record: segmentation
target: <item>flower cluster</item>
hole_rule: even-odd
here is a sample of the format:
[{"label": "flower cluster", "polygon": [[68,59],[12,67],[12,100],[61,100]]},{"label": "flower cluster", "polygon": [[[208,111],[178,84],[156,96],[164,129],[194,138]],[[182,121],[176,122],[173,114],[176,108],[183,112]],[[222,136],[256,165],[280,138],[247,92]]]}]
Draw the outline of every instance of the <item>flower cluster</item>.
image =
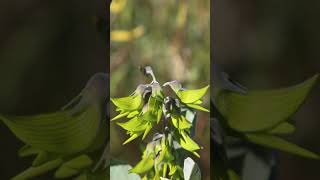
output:
[{"label": "flower cluster", "polygon": [[[175,96],[165,96],[161,85],[156,81],[152,71],[150,73],[154,80],[149,84],[140,84],[130,96],[119,98],[112,98],[111,100],[116,107],[119,114],[112,119],[112,121],[120,119],[125,117],[130,120],[116,123],[128,132],[127,133],[130,137],[122,144],[126,144],[135,139],[141,136],[143,141],[154,126],[163,124],[163,132],[154,134],[151,142],[147,144],[143,154],[142,159],[130,172],[134,173],[143,174],[146,179],[152,178],[157,179],[164,178],[179,179],[183,177],[183,171],[181,165],[181,159],[183,159],[183,151],[188,151],[194,154],[195,156],[200,157],[197,151],[201,148],[192,138],[195,120],[195,110],[199,110],[207,112],[210,111],[201,106],[203,97],[209,89],[209,86],[199,89],[193,90],[185,90],[180,83],[175,81],[164,83],[162,87],[168,87],[174,92]],[[151,70],[148,66],[146,69]]]}]

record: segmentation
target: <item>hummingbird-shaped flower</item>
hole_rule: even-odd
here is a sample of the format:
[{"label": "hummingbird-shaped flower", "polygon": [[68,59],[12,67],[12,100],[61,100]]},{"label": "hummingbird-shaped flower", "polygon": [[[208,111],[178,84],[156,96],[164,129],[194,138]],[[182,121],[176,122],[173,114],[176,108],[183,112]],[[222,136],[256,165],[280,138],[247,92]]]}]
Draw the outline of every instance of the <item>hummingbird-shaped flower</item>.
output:
[{"label": "hummingbird-shaped flower", "polygon": [[143,100],[144,94],[148,86],[146,85],[140,84],[136,89],[130,96],[119,98],[111,98],[111,100],[116,107],[117,107],[117,111],[121,112],[115,117],[111,119],[112,121],[115,120],[119,119],[123,117],[128,116],[128,118],[134,117],[135,115],[139,114],[139,109],[140,111],[143,107]]},{"label": "hummingbird-shaped flower", "polygon": [[209,85],[203,88],[199,89],[192,90],[188,90],[184,88],[182,88],[182,86],[178,81],[174,80],[174,81],[167,82],[162,86],[168,86],[175,92],[178,97],[180,102],[191,108],[207,112],[209,112],[210,111],[206,109],[199,105],[200,104],[202,104],[202,100],[201,100],[203,97],[207,92],[209,88]]}]

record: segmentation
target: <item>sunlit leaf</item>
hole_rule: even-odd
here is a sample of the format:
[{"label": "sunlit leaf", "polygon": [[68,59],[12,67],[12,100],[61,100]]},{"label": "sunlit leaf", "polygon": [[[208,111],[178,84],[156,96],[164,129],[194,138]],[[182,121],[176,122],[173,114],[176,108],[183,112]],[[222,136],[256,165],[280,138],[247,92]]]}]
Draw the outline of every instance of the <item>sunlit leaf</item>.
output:
[{"label": "sunlit leaf", "polygon": [[174,173],[175,175],[175,173],[177,170],[177,166],[175,165],[169,164],[169,169],[170,169],[169,174],[171,177]]},{"label": "sunlit leaf", "polygon": [[158,112],[157,111],[153,112],[152,111],[148,111],[145,113],[140,117],[143,121],[155,123],[156,122],[158,117],[157,118],[158,114],[157,114]]},{"label": "sunlit leaf", "polygon": [[122,123],[116,123],[124,129],[128,131],[142,131],[146,129],[147,124],[148,123],[144,121],[139,117],[135,117],[130,120],[126,122]]},{"label": "sunlit leaf", "polygon": [[199,105],[195,104],[185,104],[189,107],[197,110],[208,112],[211,112],[209,110]]},{"label": "sunlit leaf", "polygon": [[140,162],[131,169],[130,170],[129,172],[134,173],[140,174],[144,173],[148,171],[153,167],[154,163],[154,161],[152,157],[148,156],[149,157],[144,157]]},{"label": "sunlit leaf", "polygon": [[125,97],[119,98],[111,98],[111,100],[115,106],[116,106],[121,109],[128,111],[133,111],[139,109],[142,103],[142,97],[139,93],[136,94],[132,96]]},{"label": "sunlit leaf", "polygon": [[146,127],[145,131],[143,135],[142,139],[143,141],[152,128],[152,126],[149,122]]},{"label": "sunlit leaf", "polygon": [[127,117],[128,118],[132,118],[140,113],[139,111],[133,111],[129,113]]},{"label": "sunlit leaf", "polygon": [[198,101],[199,100],[205,95],[209,88],[209,85],[205,87],[200,89],[192,90],[181,90],[177,92],[178,97],[180,98],[183,103],[193,103]]},{"label": "sunlit leaf", "polygon": [[138,137],[143,133],[141,132],[135,132],[131,134],[133,135],[129,136],[131,137],[127,139],[123,144],[124,145],[132,141]]},{"label": "sunlit leaf", "polygon": [[198,101],[193,102],[193,104],[197,104],[198,105],[203,103],[203,101],[202,100],[198,100]]},{"label": "sunlit leaf", "polygon": [[111,121],[117,120],[122,118],[126,116],[129,116],[129,112],[125,112],[118,114],[118,115],[111,119]]},{"label": "sunlit leaf", "polygon": [[161,107],[160,109],[159,107],[157,114],[157,124],[161,121],[163,112]]},{"label": "sunlit leaf", "polygon": [[171,120],[172,118],[172,122],[175,127],[175,128],[183,130],[181,129],[189,129],[192,125],[184,116],[180,115],[172,115]]},{"label": "sunlit leaf", "polygon": [[179,143],[181,146],[182,147],[187,150],[191,152],[193,152],[200,149],[199,145],[195,142],[194,142],[182,129],[181,134],[183,138],[180,138]]}]

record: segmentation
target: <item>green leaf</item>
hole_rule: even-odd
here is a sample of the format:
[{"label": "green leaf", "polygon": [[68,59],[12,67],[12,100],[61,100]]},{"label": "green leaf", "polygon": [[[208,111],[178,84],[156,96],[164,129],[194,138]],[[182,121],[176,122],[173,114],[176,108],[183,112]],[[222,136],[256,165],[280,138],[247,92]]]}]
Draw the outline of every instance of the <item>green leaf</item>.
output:
[{"label": "green leaf", "polygon": [[272,134],[291,134],[295,131],[295,127],[291,124],[287,122],[282,122],[282,123],[271,129],[267,131],[267,133]]},{"label": "green leaf", "polygon": [[124,145],[132,141],[138,137],[143,133],[141,132],[134,132],[129,136],[131,137],[127,139],[123,144]]},{"label": "green leaf", "polygon": [[142,120],[140,117],[134,117],[134,118],[126,122],[122,123],[116,123],[124,129],[128,131],[141,131],[145,130],[147,126],[147,122]]},{"label": "green leaf", "polygon": [[74,169],[66,167],[60,167],[55,173],[55,178],[59,179],[68,178],[75,175],[79,174],[81,172],[77,169]]},{"label": "green leaf", "polygon": [[47,161],[48,157],[48,153],[44,151],[41,151],[34,160],[32,164],[32,166],[36,166],[40,165],[45,162]]},{"label": "green leaf", "polygon": [[308,150],[302,148],[296,145],[286,141],[282,139],[275,136],[265,134],[249,133],[251,134],[246,134],[246,138],[250,141],[257,144],[268,147],[280,150],[286,152],[298,155],[309,158],[318,159],[320,159],[320,156]]},{"label": "green leaf", "polygon": [[180,115],[172,115],[171,118],[172,122],[175,127],[176,128],[181,130],[184,129],[189,129],[192,125],[184,116]]},{"label": "green leaf", "polygon": [[146,127],[145,131],[143,135],[142,140],[146,139],[145,138],[152,128],[152,124],[148,123]]},{"label": "green leaf", "polygon": [[186,104],[188,107],[198,110],[206,112],[211,112],[209,110],[203,107],[196,104]]},{"label": "green leaf", "polygon": [[25,157],[31,155],[37,154],[41,151],[40,150],[30,146],[31,145],[24,145],[23,147],[19,149],[18,154],[20,157]]},{"label": "green leaf", "polygon": [[59,169],[55,172],[54,176],[59,179],[63,178],[67,178],[75,175],[81,172],[81,170],[88,167],[92,165],[93,161],[86,155],[81,155],[71,160],[66,162],[59,167]]},{"label": "green leaf", "polygon": [[154,161],[152,157],[153,156],[147,156],[149,157],[144,157],[140,162],[131,169],[128,171],[132,173],[142,174],[148,172],[152,167],[153,169]]},{"label": "green leaf", "polygon": [[195,142],[182,130],[180,132],[183,138],[180,138],[179,143],[181,146],[182,147],[187,150],[191,152],[193,152],[200,149],[199,145]]},{"label": "green leaf", "polygon": [[142,104],[142,95],[137,93],[134,94],[134,95],[126,97],[118,98],[111,98],[111,100],[115,106],[126,111],[132,111],[136,110],[140,108]]},{"label": "green leaf", "polygon": [[113,180],[140,180],[140,176],[134,173],[128,173],[129,171],[129,169],[133,168],[130,165],[115,165],[110,167],[110,179]]},{"label": "green leaf", "polygon": [[31,167],[27,169],[23,172],[16,176],[11,179],[13,180],[21,180],[30,179],[37,176],[44,174],[54,169],[55,169],[60,166],[63,162],[63,160],[61,159],[56,159],[58,160],[53,160],[46,163],[42,165],[35,167]]},{"label": "green leaf", "polygon": [[140,113],[139,111],[133,111],[129,113],[127,117],[128,118],[132,118]]},{"label": "green leaf", "polygon": [[158,98],[150,97],[148,103],[148,109],[146,113],[144,115],[143,119],[144,119],[148,121],[157,121],[158,124],[158,121],[160,121],[162,114],[162,102],[157,99]]},{"label": "green leaf", "polygon": [[158,108],[157,117],[157,125],[161,120],[163,112],[161,107],[159,110]]},{"label": "green leaf", "polygon": [[153,111],[148,111],[142,115],[141,118],[142,119],[147,122],[156,122],[158,117],[157,118],[158,114],[158,110],[157,112],[156,110],[154,114]]},{"label": "green leaf", "polygon": [[86,150],[95,139],[100,129],[100,125],[105,118],[101,110],[100,104],[96,103],[93,103],[81,112],[75,115],[72,115],[71,110],[41,115],[27,116],[2,116],[0,118],[20,140],[34,148],[54,153],[69,154]]},{"label": "green leaf", "polygon": [[253,91],[246,94],[240,94],[228,91],[221,91],[215,98],[217,107],[220,112],[227,121],[230,127],[238,131],[245,132],[251,132],[265,130],[271,128],[280,123],[287,120],[299,107],[301,105],[308,94],[317,81],[318,79],[318,75],[315,76],[304,82],[295,86],[287,88],[275,90],[261,91]]},{"label": "green leaf", "polygon": [[209,85],[205,87],[200,89],[192,90],[185,90],[181,91],[181,90],[177,92],[178,97],[180,98],[183,103],[192,103],[196,102],[202,98],[206,93],[208,91]]},{"label": "green leaf", "polygon": [[89,156],[87,155],[81,155],[73,159],[68,161],[61,166],[65,166],[77,169],[82,169],[88,167],[93,164],[93,162]]},{"label": "green leaf", "polygon": [[177,166],[172,164],[169,164],[169,170],[170,168],[169,175],[170,177],[171,175],[172,177],[173,173],[174,175],[177,170]]},{"label": "green leaf", "polygon": [[157,156],[155,160],[155,164],[161,164],[162,166],[162,163],[166,163],[171,162],[174,158],[172,154],[170,152],[167,145],[167,141],[164,135],[161,140],[161,147],[159,151],[158,153],[157,151],[157,155],[159,153],[161,154]]},{"label": "green leaf", "polygon": [[59,155],[58,154],[50,153],[49,153],[45,151],[40,151],[32,163],[32,166],[38,166],[46,162],[51,160],[58,159],[59,157]]},{"label": "green leaf", "polygon": [[130,113],[129,115],[130,112],[123,112],[119,114],[110,120],[112,121],[120,119],[128,115],[129,117]]},{"label": "green leaf", "polygon": [[198,100],[198,101],[193,102],[193,104],[197,104],[198,105],[203,103],[203,101],[202,100]]}]

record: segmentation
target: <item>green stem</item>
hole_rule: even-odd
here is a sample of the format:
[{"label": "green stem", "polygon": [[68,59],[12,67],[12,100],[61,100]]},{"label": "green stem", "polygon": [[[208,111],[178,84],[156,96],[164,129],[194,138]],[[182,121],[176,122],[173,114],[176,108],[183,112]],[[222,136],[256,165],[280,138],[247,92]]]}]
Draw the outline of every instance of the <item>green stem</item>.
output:
[{"label": "green stem", "polygon": [[167,163],[164,163],[163,168],[163,177],[166,178],[167,170]]}]

